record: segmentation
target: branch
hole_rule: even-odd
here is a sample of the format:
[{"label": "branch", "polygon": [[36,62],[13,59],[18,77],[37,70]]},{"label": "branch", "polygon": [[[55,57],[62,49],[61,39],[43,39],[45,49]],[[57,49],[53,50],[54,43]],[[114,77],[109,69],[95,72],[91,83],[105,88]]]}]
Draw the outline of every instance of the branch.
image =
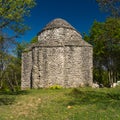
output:
[{"label": "branch", "polygon": [[0,24],[0,29],[2,29],[10,23],[10,21],[6,21],[8,22],[4,22],[1,26]]}]

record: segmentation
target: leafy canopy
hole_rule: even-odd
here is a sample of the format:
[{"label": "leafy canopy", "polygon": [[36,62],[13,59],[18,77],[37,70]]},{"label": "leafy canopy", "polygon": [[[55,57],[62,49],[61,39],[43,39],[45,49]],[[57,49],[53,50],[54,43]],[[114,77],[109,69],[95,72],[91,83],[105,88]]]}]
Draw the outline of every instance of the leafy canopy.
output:
[{"label": "leafy canopy", "polygon": [[0,0],[0,30],[6,29],[13,30],[11,31],[15,32],[16,36],[20,35],[18,34],[22,34],[29,28],[22,22],[24,22],[24,18],[25,16],[29,16],[30,10],[31,8],[35,6],[35,0]]},{"label": "leafy canopy", "polygon": [[119,64],[120,56],[120,19],[118,18],[107,18],[105,22],[99,22],[95,21],[93,24],[91,30],[90,28],[90,32],[89,36],[85,35],[84,38],[87,41],[92,44],[94,49],[93,53],[94,63],[94,77],[95,81],[96,81],[100,82],[106,79],[107,81],[109,78],[109,82],[114,82],[119,79],[120,67],[120,62]]},{"label": "leafy canopy", "polygon": [[115,17],[120,17],[120,0],[95,0],[97,1],[100,8],[102,10],[110,15],[110,16]]}]

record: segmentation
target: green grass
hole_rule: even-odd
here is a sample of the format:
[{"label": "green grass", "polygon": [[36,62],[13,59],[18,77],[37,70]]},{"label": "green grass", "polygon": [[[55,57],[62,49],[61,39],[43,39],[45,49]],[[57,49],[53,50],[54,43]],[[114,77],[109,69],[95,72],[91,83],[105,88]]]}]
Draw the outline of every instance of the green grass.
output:
[{"label": "green grass", "polygon": [[84,88],[81,88],[77,89],[57,89],[59,90],[53,89],[55,90],[49,89],[45,89],[33,90],[21,91],[17,93],[1,92],[0,93],[0,120],[120,120],[120,88],[109,88],[100,89]]}]

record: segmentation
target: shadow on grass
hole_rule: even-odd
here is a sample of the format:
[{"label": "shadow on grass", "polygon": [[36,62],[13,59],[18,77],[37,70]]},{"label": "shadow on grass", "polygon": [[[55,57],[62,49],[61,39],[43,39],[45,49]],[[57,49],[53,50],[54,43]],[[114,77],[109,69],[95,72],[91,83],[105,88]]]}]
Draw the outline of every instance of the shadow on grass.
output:
[{"label": "shadow on grass", "polygon": [[13,91],[0,91],[0,106],[5,105],[10,105],[14,103],[15,103],[16,96],[19,95],[24,95],[29,94],[29,91],[25,90],[20,90],[22,91],[11,92]]},{"label": "shadow on grass", "polygon": [[69,95],[71,98],[71,99],[68,103],[68,105],[82,105],[95,104],[99,106],[103,106],[105,109],[105,106],[111,106],[113,107],[118,105],[119,107],[120,105],[120,93],[118,92],[114,93],[116,92],[107,92],[101,91],[103,92],[93,91],[95,90],[91,91],[82,91],[78,89],[73,89],[69,94]]},{"label": "shadow on grass", "polygon": [[10,105],[14,103],[15,101],[15,97],[7,97],[9,96],[6,97],[2,96],[4,97],[0,97],[0,106],[3,105]]},{"label": "shadow on grass", "polygon": [[29,91],[25,90],[20,90],[15,92],[9,91],[0,91],[0,95],[24,95],[29,94]]}]

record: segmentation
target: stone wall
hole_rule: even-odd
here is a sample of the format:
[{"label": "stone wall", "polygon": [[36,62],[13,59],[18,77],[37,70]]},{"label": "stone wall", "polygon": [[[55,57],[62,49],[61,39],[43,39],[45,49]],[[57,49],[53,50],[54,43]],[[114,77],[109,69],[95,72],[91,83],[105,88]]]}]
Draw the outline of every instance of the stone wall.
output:
[{"label": "stone wall", "polygon": [[32,86],[31,87],[32,78],[31,80],[32,75],[31,77],[32,73],[32,51],[28,51],[30,52],[24,52],[22,55],[22,69],[21,73],[22,71],[21,76],[21,87],[22,89],[31,88]]},{"label": "stone wall", "polygon": [[52,48],[42,47],[38,48],[40,47],[33,49],[33,62],[34,60],[33,65],[32,77],[33,83],[33,88],[40,88],[47,87],[57,84],[59,84],[63,86],[64,76],[63,69],[64,71],[64,51],[62,47]]},{"label": "stone wall", "polygon": [[65,86],[68,87],[76,87],[89,85],[90,87],[92,84],[92,56],[91,58],[92,54],[92,48],[90,47],[82,47],[70,46],[69,48],[69,46],[65,48],[65,73],[66,71],[65,76],[65,82],[66,80]]},{"label": "stone wall", "polygon": [[23,54],[23,65],[22,79],[22,88],[30,88],[32,85],[32,88],[45,88],[49,87],[53,85],[59,85],[65,87],[77,87],[87,85],[92,85],[92,47],[64,46],[65,47],[60,46],[62,47],[36,47],[32,49],[32,51]]}]

